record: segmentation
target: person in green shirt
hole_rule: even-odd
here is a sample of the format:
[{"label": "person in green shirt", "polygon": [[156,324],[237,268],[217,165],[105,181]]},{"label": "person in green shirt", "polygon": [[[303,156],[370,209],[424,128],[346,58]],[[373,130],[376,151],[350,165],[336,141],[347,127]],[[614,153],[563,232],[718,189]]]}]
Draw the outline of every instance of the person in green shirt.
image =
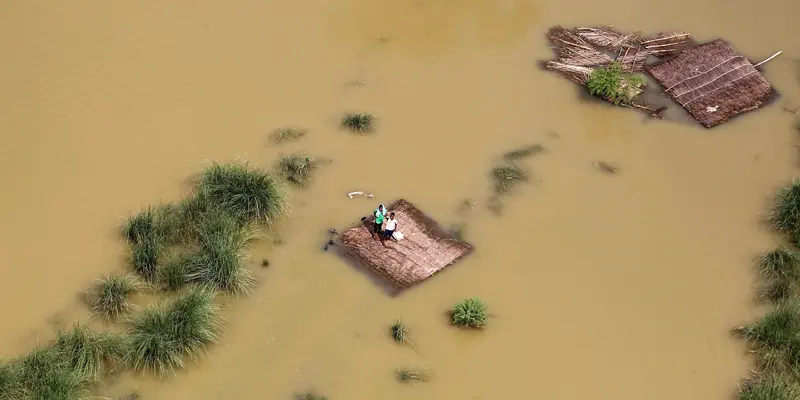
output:
[{"label": "person in green shirt", "polygon": [[386,215],[386,208],[381,204],[375,211],[374,209],[374,214],[375,220],[373,228],[373,235],[377,235],[378,238],[380,238],[381,231]]}]

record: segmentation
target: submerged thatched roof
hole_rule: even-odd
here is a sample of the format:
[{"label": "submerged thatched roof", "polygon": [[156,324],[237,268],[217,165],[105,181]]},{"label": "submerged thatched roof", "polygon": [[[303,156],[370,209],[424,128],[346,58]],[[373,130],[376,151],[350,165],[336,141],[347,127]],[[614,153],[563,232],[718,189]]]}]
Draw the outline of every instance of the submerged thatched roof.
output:
[{"label": "submerged thatched roof", "polygon": [[547,37],[556,56],[559,63],[567,64],[577,66],[597,66],[610,64],[613,61],[611,57],[599,51],[575,32],[556,25],[548,31]]},{"label": "submerged thatched roof", "polygon": [[712,127],[725,121],[734,116],[760,107],[772,94],[772,87],[745,57],[738,53],[724,40],[716,40],[699,46],[681,51],[675,58],[647,67],[646,70],[664,87],[667,94],[683,107],[700,123],[707,127]]},{"label": "submerged thatched roof", "polygon": [[472,251],[472,246],[465,242],[456,240],[439,226],[435,221],[428,217],[406,200],[400,200],[387,207],[389,212],[394,212],[398,221],[398,230],[406,237],[399,242],[387,240],[384,247],[371,233],[374,216],[366,219],[360,224],[344,232],[339,239],[338,251],[341,256],[367,269],[388,281],[395,291],[400,291],[423,281],[445,268],[455,263]]}]

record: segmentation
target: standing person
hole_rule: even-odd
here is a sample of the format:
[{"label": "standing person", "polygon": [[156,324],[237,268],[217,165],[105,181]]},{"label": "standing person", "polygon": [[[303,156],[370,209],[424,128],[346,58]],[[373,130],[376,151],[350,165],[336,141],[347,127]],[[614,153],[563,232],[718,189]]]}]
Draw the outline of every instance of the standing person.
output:
[{"label": "standing person", "polygon": [[382,237],[381,242],[391,238],[393,234],[397,227],[398,222],[395,217],[395,213],[391,212],[386,222],[386,228],[383,233]]},{"label": "standing person", "polygon": [[384,221],[386,216],[386,211],[385,206],[381,204],[375,211],[374,209],[374,214],[375,220],[373,228],[373,236],[377,235],[378,239],[380,238],[381,230]]}]

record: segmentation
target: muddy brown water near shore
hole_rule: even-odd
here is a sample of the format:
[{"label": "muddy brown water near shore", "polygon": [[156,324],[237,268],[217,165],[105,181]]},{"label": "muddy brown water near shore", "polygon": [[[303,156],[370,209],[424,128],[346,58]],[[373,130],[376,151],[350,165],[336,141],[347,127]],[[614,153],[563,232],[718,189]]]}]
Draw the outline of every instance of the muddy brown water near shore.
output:
[{"label": "muddy brown water near shore", "polygon": [[[312,387],[334,399],[399,398],[431,399],[452,398],[488,399],[505,397],[699,399],[727,399],[750,366],[744,346],[728,334],[731,327],[753,319],[751,257],[775,243],[758,221],[772,192],[796,173],[797,157],[792,117],[776,104],[709,131],[686,123],[647,120],[641,114],[582,100],[573,84],[537,68],[536,60],[550,57],[543,34],[550,25],[616,24],[621,30],[687,30],[701,41],[723,36],[749,58],[760,59],[782,49],[786,54],[764,66],[766,75],[787,101],[800,102],[796,60],[800,2],[770,0],[759,3],[760,20],[745,2],[677,2],[653,14],[647,4],[624,0],[603,3],[539,1],[313,0],[309,2],[106,2],[85,0],[61,4],[36,0],[25,2],[0,1],[0,157],[2,176],[0,310],[1,356],[21,354],[49,336],[50,325],[87,317],[77,295],[95,278],[124,269],[124,247],[115,232],[122,217],[146,204],[176,200],[188,189],[187,178],[209,160],[245,159],[268,168],[279,153],[300,149],[332,159],[309,189],[295,191],[293,214],[277,228],[284,244],[258,243],[251,262],[260,282],[253,296],[225,300],[226,335],[204,361],[165,381],[126,374],[103,390],[112,396],[135,388],[151,399],[284,398]],[[349,226],[380,202],[386,203],[406,197],[443,224],[467,223],[466,238],[477,247],[473,255],[422,285],[393,299],[357,270],[321,250],[328,228]],[[534,143],[542,143],[548,151],[526,161],[534,180],[507,198],[500,217],[487,212],[488,171],[506,150]],[[485,332],[467,332],[449,327],[444,312],[456,300],[475,295],[485,298],[494,316]],[[365,110],[379,117],[377,134],[356,138],[336,129],[339,115],[348,110]],[[401,386],[393,380],[395,367],[426,367],[435,375],[429,384]],[[399,316],[406,321],[421,355],[390,342],[387,326]],[[308,138],[285,146],[268,146],[269,131],[286,125],[308,128]],[[455,211],[465,196],[477,200],[476,211],[464,217]],[[591,164],[598,159],[621,167],[616,175],[601,174]],[[375,192],[375,201],[345,197],[353,189]],[[262,257],[270,258],[270,268],[259,267]]]}]

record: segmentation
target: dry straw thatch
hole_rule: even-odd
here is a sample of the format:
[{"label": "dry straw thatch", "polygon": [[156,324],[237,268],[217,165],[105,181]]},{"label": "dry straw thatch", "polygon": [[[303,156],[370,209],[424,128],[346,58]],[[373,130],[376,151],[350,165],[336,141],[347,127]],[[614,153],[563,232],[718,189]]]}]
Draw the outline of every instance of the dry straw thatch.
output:
[{"label": "dry straw thatch", "polygon": [[760,107],[773,93],[771,86],[766,80],[746,58],[734,50],[727,42],[718,39],[680,52],[675,58],[647,67],[646,70],[665,88],[665,92],[675,101],[687,110],[699,123],[709,128],[717,125],[737,115]]},{"label": "dry straw thatch", "polygon": [[394,212],[398,221],[398,231],[402,232],[405,238],[398,242],[387,240],[385,248],[371,233],[374,216],[365,220],[363,224],[353,227],[342,233],[339,238],[338,254],[344,258],[368,269],[386,279],[397,293],[429,278],[436,273],[453,264],[472,251],[472,246],[465,242],[456,240],[439,226],[435,221],[428,217],[406,200],[400,200],[387,207],[389,212]]}]

